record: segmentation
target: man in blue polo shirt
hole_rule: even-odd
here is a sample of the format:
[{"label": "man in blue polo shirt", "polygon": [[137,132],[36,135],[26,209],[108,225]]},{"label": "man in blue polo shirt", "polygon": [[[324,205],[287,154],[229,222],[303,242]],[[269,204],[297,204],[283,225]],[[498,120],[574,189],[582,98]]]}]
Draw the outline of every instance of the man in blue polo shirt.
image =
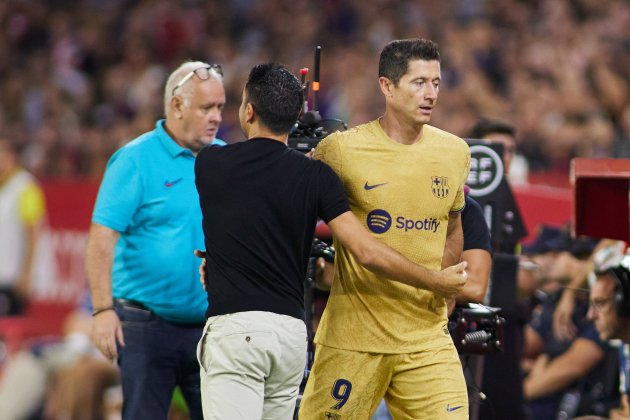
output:
[{"label": "man in blue polo shirt", "polygon": [[196,153],[209,143],[226,144],[215,138],[222,117],[225,95],[220,66],[199,62],[186,62],[172,73],[166,83],[164,99],[166,119],[158,121],[154,130],[140,136],[117,151],[110,159],[96,201],[86,251],[86,265],[93,304],[93,340],[103,354],[111,360],[117,359],[121,369],[124,419],[166,419],[174,388],[179,385],[187,402],[193,419],[202,419],[199,385],[199,369],[195,352],[205,319],[207,303],[205,294],[197,282],[198,261],[192,251],[204,245],[199,200],[194,181],[194,165]]}]

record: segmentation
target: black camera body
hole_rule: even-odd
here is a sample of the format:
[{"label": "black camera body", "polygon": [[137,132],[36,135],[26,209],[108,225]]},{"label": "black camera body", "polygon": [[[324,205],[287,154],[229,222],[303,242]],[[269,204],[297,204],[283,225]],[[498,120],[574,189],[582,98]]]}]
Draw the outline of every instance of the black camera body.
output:
[{"label": "black camera body", "polygon": [[311,150],[316,147],[319,142],[328,134],[320,124],[322,121],[321,117],[318,111],[308,111],[302,114],[291,130],[288,141],[288,146],[303,153],[307,153]]},{"label": "black camera body", "polygon": [[483,305],[470,303],[465,305],[456,307],[449,318],[448,328],[456,348],[460,354],[480,354],[496,352],[504,350],[504,331],[505,319],[499,316],[500,308],[488,307]]},{"label": "black camera body", "polygon": [[326,261],[330,263],[334,263],[335,254],[335,250],[333,246],[329,245],[325,242],[317,238],[313,240],[310,256],[315,258],[322,257]]},{"label": "black camera body", "polygon": [[318,143],[328,135],[336,131],[345,131],[347,127],[346,123],[338,119],[322,119],[318,111],[306,111],[295,124],[290,133],[288,140],[288,146],[303,153],[308,153],[318,145]]}]

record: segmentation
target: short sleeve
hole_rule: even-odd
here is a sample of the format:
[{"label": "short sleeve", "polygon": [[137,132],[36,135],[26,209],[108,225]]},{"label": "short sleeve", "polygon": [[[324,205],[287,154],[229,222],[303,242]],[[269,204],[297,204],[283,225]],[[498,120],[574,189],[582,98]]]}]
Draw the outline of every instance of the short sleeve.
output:
[{"label": "short sleeve", "polygon": [[321,165],[319,179],[320,180],[319,191],[319,212],[318,216],[327,223],[342,214],[350,210],[345,190],[342,183],[339,178],[331,168],[322,162],[317,162]]},{"label": "short sleeve", "polygon": [[450,211],[453,212],[460,212],[464,209],[465,205],[465,199],[464,186],[467,180],[470,168],[470,153],[467,145],[466,144],[465,157],[465,161],[460,178],[458,180],[458,188],[456,197]]},{"label": "short sleeve", "polygon": [[322,161],[327,165],[339,176],[341,176],[342,164],[339,133],[336,132],[331,134],[319,143],[315,150],[314,159]]},{"label": "short sleeve", "polygon": [[466,206],[462,213],[462,225],[464,237],[464,243],[463,250],[478,249],[482,249],[492,253],[490,233],[481,207],[476,201],[469,197],[465,197]]},{"label": "short sleeve", "polygon": [[126,231],[141,201],[142,185],[140,172],[134,159],[123,148],[113,155],[108,164],[99,190],[93,214],[92,221],[120,232]]},{"label": "short sleeve", "polygon": [[45,202],[44,195],[40,187],[34,183],[30,183],[22,192],[19,199],[19,212],[22,223],[26,226],[33,226],[39,223],[45,214]]}]

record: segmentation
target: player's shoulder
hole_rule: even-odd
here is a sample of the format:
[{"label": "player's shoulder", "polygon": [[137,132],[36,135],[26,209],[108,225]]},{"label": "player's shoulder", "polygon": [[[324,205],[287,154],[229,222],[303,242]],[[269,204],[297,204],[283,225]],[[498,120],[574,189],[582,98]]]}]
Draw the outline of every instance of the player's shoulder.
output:
[{"label": "player's shoulder", "polygon": [[360,141],[366,137],[378,137],[382,136],[383,132],[378,119],[376,119],[369,122],[358,125],[349,130],[346,131],[348,137],[356,140]]},{"label": "player's shoulder", "polygon": [[459,148],[463,148],[467,150],[469,147],[465,140],[458,136],[447,131],[441,129],[434,126],[428,125],[423,126],[427,131],[427,136],[449,146]]},{"label": "player's shoulder", "polygon": [[351,146],[358,143],[365,143],[369,137],[375,135],[374,126],[374,121],[362,124],[350,128],[344,131],[338,131],[330,134],[319,143],[326,147],[332,147]]}]

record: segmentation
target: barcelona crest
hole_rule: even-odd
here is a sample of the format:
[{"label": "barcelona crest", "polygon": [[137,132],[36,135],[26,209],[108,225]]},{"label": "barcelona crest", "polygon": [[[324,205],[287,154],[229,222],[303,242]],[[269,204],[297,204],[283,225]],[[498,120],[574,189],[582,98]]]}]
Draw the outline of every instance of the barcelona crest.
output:
[{"label": "barcelona crest", "polygon": [[432,176],[432,189],[433,195],[439,198],[446,198],[449,192],[448,179],[447,177]]}]

